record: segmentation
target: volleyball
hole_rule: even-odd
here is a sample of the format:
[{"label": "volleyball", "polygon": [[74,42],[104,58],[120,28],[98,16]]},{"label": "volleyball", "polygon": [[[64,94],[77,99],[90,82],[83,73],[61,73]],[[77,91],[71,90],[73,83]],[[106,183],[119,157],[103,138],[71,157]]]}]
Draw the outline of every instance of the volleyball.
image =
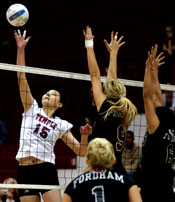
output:
[{"label": "volleyball", "polygon": [[13,26],[18,27],[20,27],[26,24],[29,18],[29,14],[28,10],[24,5],[20,4],[16,3],[18,4],[14,4],[9,7],[6,13],[6,17],[8,22]]}]

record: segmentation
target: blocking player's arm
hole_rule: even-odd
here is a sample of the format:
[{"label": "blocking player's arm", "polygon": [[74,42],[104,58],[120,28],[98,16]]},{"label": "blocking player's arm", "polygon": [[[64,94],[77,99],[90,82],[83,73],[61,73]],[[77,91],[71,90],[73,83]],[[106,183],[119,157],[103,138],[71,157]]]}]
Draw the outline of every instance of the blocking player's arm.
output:
[{"label": "blocking player's arm", "polygon": [[[94,98],[97,108],[98,112],[103,102],[106,98],[106,97],[103,92],[101,80],[100,70],[99,69],[96,58],[93,46],[86,46],[87,52],[87,56],[89,72],[90,73],[92,86]],[[91,29],[88,25],[86,28],[86,31],[83,30],[84,38],[85,36],[85,41],[88,41],[93,40],[94,36],[93,37]]]},{"label": "blocking player's arm", "polygon": [[163,106],[163,99],[162,92],[159,81],[158,76],[158,68],[163,64],[165,63],[163,62],[161,62],[163,58],[164,59],[163,53],[160,53],[157,57],[157,53],[158,47],[156,44],[155,46],[152,53],[153,57],[154,61],[153,59],[152,67],[151,70],[152,68],[153,84],[153,99],[155,107],[155,108],[161,106]]},{"label": "blocking player's arm", "polygon": [[88,65],[91,78],[92,87],[93,91],[94,98],[97,108],[98,112],[99,111],[101,106],[103,102],[106,98],[106,97],[103,92],[102,85],[101,81],[99,68],[97,63],[95,55],[94,50],[93,48],[87,48]]},{"label": "blocking player's arm", "polygon": [[163,99],[162,92],[159,81],[158,80],[158,70],[154,70],[152,71],[153,79],[153,99],[155,108],[161,106],[163,106]]},{"label": "blocking player's arm", "polygon": [[[24,109],[25,113],[29,109],[33,102],[33,98],[27,81],[25,72],[17,72],[18,82],[20,94],[21,99]],[[16,41],[17,47],[17,55],[16,64],[19,65],[25,66],[25,48],[30,37],[28,37],[25,41],[25,34],[26,34],[25,30],[22,37],[20,31],[18,31],[18,34],[15,30],[14,32],[14,36]]]},{"label": "blocking player's arm", "polygon": [[118,52],[120,47],[125,44],[125,42],[121,42],[123,38],[123,36],[122,36],[117,40],[118,33],[117,31],[114,37],[114,32],[111,32],[111,41],[109,45],[107,41],[108,40],[104,40],[104,42],[109,53],[110,53],[110,57],[108,70],[107,75],[107,79],[117,79],[117,60]]},{"label": "blocking player's arm", "polygon": [[142,202],[142,200],[139,189],[137,185],[132,186],[129,190],[128,197],[129,195],[129,202]]},{"label": "blocking player's arm", "polygon": [[146,62],[145,73],[144,77],[143,92],[144,106],[146,115],[147,127],[149,133],[152,134],[153,134],[158,127],[160,122],[155,112],[153,97],[153,81],[152,72],[151,67],[152,69],[152,63],[154,59],[152,54],[154,50],[152,46],[151,52],[152,53],[148,52],[148,58]]}]

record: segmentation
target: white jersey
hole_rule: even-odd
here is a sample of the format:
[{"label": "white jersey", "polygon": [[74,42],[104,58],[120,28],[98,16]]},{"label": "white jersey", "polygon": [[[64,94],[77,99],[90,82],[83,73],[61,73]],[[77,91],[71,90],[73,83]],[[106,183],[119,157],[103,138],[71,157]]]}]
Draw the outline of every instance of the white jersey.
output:
[{"label": "white jersey", "polygon": [[62,135],[70,129],[72,128],[72,124],[65,120],[61,120],[59,117],[51,118],[46,115],[46,114],[41,107],[40,109],[35,99],[30,109],[25,113],[23,113],[22,123],[21,127],[20,136],[20,144],[18,152],[16,156],[16,158],[19,162],[19,159],[26,157],[32,156],[46,162],[49,162],[55,164],[55,160],[54,147],[57,140],[62,137]]}]

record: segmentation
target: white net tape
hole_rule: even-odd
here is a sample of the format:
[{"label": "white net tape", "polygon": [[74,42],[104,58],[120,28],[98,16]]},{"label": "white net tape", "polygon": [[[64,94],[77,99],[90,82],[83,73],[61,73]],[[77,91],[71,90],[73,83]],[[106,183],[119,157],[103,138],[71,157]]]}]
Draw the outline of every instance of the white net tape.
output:
[{"label": "white net tape", "polygon": [[[11,64],[4,63],[0,63],[0,69],[3,70],[20,72],[24,72],[29,73],[43,75],[56,77],[72,79],[81,80],[90,81],[90,75],[86,74],[79,73],[69,72],[54,70],[40,68],[27,66],[22,66]],[[125,85],[128,86],[139,87],[143,87],[143,82],[141,81],[130,80],[122,79],[117,79]],[[161,89],[164,90],[175,91],[175,86],[163,84],[161,84]],[[106,79],[106,77],[102,76],[101,79],[101,80],[103,83]]]},{"label": "white net tape", "polygon": [[20,189],[18,188],[23,189],[27,189],[25,188],[30,189],[39,189],[50,190],[55,189],[64,190],[65,188],[65,186],[48,185],[38,185],[22,184],[0,184],[0,188],[15,188]]}]

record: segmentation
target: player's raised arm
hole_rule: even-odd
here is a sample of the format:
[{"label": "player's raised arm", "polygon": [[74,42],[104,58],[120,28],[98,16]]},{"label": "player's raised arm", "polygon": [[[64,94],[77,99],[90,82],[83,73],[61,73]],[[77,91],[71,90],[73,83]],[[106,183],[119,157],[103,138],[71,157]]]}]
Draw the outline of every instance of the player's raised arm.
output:
[{"label": "player's raised arm", "polygon": [[151,51],[148,52],[148,57],[146,61],[145,73],[144,77],[143,92],[144,105],[146,117],[147,123],[148,132],[151,134],[153,134],[157,128],[159,124],[160,123],[155,111],[155,109],[153,97],[154,92],[153,89],[153,77],[152,72],[153,64],[154,64],[156,59],[154,53],[156,46],[151,48]]},{"label": "player's raised arm", "polygon": [[[20,94],[21,99],[24,109],[25,113],[28,110],[33,102],[33,98],[27,81],[25,72],[17,72],[18,82]],[[25,66],[25,48],[30,38],[31,37],[27,37],[26,39],[26,32],[25,30],[21,36],[21,34],[20,30],[14,31],[14,36],[16,41],[17,49],[17,55],[16,64],[19,65]]]},{"label": "player's raised arm", "polygon": [[158,76],[158,70],[161,65],[165,63],[166,62],[162,62],[162,61],[165,57],[164,55],[163,57],[163,52],[161,52],[157,57],[158,45],[156,44],[153,50],[152,54],[154,59],[152,64],[152,68],[150,69],[152,69],[153,81],[153,99],[155,108],[158,107],[163,106],[163,99],[162,92],[159,81]]},{"label": "player's raised arm", "polygon": [[123,36],[121,36],[117,41],[118,33],[118,32],[115,33],[115,37],[114,34],[114,33],[112,30],[111,35],[111,41],[109,44],[105,38],[104,41],[104,42],[108,51],[110,54],[110,58],[108,70],[107,75],[107,79],[117,79],[117,60],[118,52],[120,47],[126,43],[124,42],[122,42]]},{"label": "player's raised arm", "polygon": [[88,26],[87,25],[86,30],[83,30],[83,32],[85,39],[85,46],[87,50],[87,56],[88,62],[89,74],[90,72],[92,86],[94,98],[97,108],[97,110],[99,110],[101,106],[101,105],[106,98],[103,92],[101,80],[100,70],[99,69],[96,58],[93,46],[93,41],[94,37],[92,34],[91,28]]}]

